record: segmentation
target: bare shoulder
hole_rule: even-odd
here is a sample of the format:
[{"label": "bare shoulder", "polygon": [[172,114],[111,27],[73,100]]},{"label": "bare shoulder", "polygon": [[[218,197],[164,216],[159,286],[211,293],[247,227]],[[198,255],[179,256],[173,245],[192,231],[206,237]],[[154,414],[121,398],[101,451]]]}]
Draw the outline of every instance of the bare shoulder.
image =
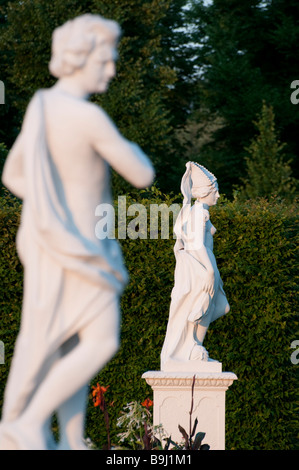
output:
[{"label": "bare shoulder", "polygon": [[66,111],[81,117],[80,121],[87,120],[88,123],[92,122],[99,123],[107,122],[111,121],[107,113],[98,105],[90,101],[73,96],[58,89],[58,88],[53,87],[49,89],[42,90],[45,96],[48,96],[48,104],[52,105],[51,107],[56,109],[58,108],[62,108]]},{"label": "bare shoulder", "polygon": [[94,103],[87,101],[82,101],[82,112],[83,110],[85,116],[90,118],[96,121],[96,122],[100,122],[102,123],[106,121],[112,123],[112,121],[107,113],[98,105]]},{"label": "bare shoulder", "polygon": [[102,108],[96,104],[91,102],[85,102],[81,115],[83,122],[88,122],[89,133],[96,138],[97,141],[99,139],[103,142],[110,139],[114,139],[114,141],[122,140],[121,135],[115,124],[106,111]]},{"label": "bare shoulder", "polygon": [[210,216],[209,212],[208,210],[204,208],[203,204],[199,202],[195,202],[195,203],[192,208],[192,210],[194,214],[196,217],[201,216],[206,223],[209,220]]}]

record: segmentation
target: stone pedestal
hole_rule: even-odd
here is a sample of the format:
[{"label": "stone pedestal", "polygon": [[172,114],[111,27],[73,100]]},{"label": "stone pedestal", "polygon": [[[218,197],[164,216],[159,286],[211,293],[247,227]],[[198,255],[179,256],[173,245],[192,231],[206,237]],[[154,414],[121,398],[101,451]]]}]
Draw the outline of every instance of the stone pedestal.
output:
[{"label": "stone pedestal", "polygon": [[171,436],[172,440],[176,442],[182,442],[182,435],[178,428],[179,423],[189,434],[189,424],[191,404],[191,390],[194,374],[195,376],[195,382],[193,398],[194,400],[192,418],[192,426],[196,417],[198,421],[196,432],[204,432],[206,435],[202,443],[209,444],[211,450],[225,450],[225,394],[227,389],[237,378],[234,373],[221,371],[221,363],[211,365],[212,372],[208,370],[208,364],[207,362],[204,371],[181,370],[155,371],[149,371],[143,374],[142,378],[152,387],[154,396],[153,399],[154,403],[153,422],[154,425],[162,424],[167,436]]}]

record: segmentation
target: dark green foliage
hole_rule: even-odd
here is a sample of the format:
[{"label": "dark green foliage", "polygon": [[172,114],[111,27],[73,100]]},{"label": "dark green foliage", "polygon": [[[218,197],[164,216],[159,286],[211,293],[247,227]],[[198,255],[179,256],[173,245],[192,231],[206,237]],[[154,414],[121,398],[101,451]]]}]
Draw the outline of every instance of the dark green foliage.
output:
[{"label": "dark green foliage", "polygon": [[[5,144],[1,143],[0,144],[0,174],[2,174],[2,172],[6,158],[8,152],[6,147]],[[3,188],[2,181],[0,184],[0,189],[2,195]]]},{"label": "dark green foliage", "polygon": [[[268,201],[262,199],[245,203],[224,201],[211,210],[211,219],[217,230],[215,237],[215,253],[227,296],[231,306],[230,313],[212,324],[208,332],[205,344],[212,358],[223,361],[223,370],[235,372],[239,379],[228,389],[226,397],[226,449],[253,449],[276,450],[298,449],[298,366],[291,362],[291,342],[299,338],[298,323],[297,282],[298,268],[296,254],[298,243],[296,205],[286,205],[273,199]],[[142,401],[147,397],[152,397],[152,390],[141,377],[145,371],[159,369],[160,355],[167,323],[174,270],[173,240],[150,239],[122,240],[121,243],[131,280],[122,298],[122,329],[120,350],[113,359],[91,383],[110,387],[105,395],[110,418],[112,443],[116,443],[116,419],[125,404],[133,400]],[[21,303],[22,270],[15,253],[15,233],[19,218],[19,208],[14,200],[6,198],[1,200],[1,212],[0,216],[2,252],[0,270],[1,280],[1,337],[8,352],[6,364],[1,366],[1,398],[9,366],[12,349],[18,328]],[[88,409],[86,434],[99,446],[107,445],[107,439],[103,414],[98,408],[94,408],[90,394]],[[165,197],[156,190],[151,193],[141,192],[138,201],[148,208],[150,203],[160,203],[164,201],[169,205],[174,199]],[[127,198],[127,206],[135,201]],[[198,429],[204,432],[198,420]]]},{"label": "dark green foliage", "polygon": [[[51,86],[55,80],[49,75],[48,67],[51,51],[51,35],[54,28],[71,18],[86,12],[98,13],[119,21],[124,34],[120,43],[116,77],[111,83],[108,94],[92,97],[105,108],[125,136],[139,144],[151,158],[156,168],[157,182],[163,192],[174,191],[178,193],[185,162],[193,160],[203,164],[217,175],[222,192],[231,197],[234,185],[239,185],[246,174],[244,148],[248,147],[255,133],[253,122],[264,100],[273,107],[281,140],[286,143],[284,152],[294,175],[298,177],[298,106],[291,103],[291,83],[298,79],[297,58],[299,4],[297,0],[282,1],[246,0],[220,0],[206,3],[202,0],[84,0],[54,0],[47,2],[40,0],[6,1],[0,0],[0,78],[6,86],[6,103],[0,107],[0,140],[10,148],[18,132],[26,105],[36,89]],[[133,189],[116,178],[115,189],[124,193]]]},{"label": "dark green foliage", "polygon": [[298,74],[296,62],[299,28],[297,19],[299,14],[299,3],[295,0],[284,1],[238,0],[217,0],[207,3],[202,0],[191,0],[192,7],[189,12],[188,23],[193,24],[193,28],[194,48],[195,63],[199,67],[202,73],[198,82],[198,91],[195,95],[195,113],[199,107],[206,107],[213,115],[216,111],[225,121],[226,125],[215,133],[215,140],[207,145],[198,157],[200,162],[205,165],[212,162],[213,172],[218,175],[220,184],[226,194],[230,194],[233,184],[246,174],[244,166],[244,147],[248,145],[255,131],[252,123],[261,108],[263,99],[272,105],[277,119],[277,124],[282,142],[288,143],[285,152],[288,158],[293,158],[292,169],[298,178],[298,141],[295,137],[299,125],[297,107],[290,102],[291,91],[290,86],[292,81],[297,79]]},{"label": "dark green foliage", "polygon": [[252,140],[250,145],[247,149],[247,154],[245,158],[247,169],[247,178],[242,179],[245,185],[241,191],[241,195],[246,198],[267,197],[274,195],[285,198],[294,198],[294,194],[296,190],[296,180],[292,176],[290,162],[285,161],[283,151],[286,145],[279,142],[275,126],[275,118],[272,106],[268,106],[264,101],[262,109],[257,119],[254,123],[258,132],[257,136]]},{"label": "dark green foliage", "polygon": [[0,200],[0,231],[1,235],[0,242],[0,251],[1,255],[0,270],[0,340],[4,341],[5,349],[5,365],[0,365],[1,402],[2,404],[2,394],[4,385],[6,381],[8,369],[13,352],[14,344],[19,328],[22,301],[23,277],[23,270],[16,253],[15,240],[17,230],[20,220],[20,203],[14,198],[6,190]]},{"label": "dark green foliage", "polygon": [[[158,179],[165,189],[165,185],[161,175],[161,170],[169,160],[168,151],[171,130],[169,113],[164,103],[168,96],[168,90],[176,80],[175,70],[166,63],[161,46],[162,37],[164,32],[163,19],[167,14],[171,1],[167,0],[160,2],[154,0],[147,2],[140,0],[124,0],[120,2],[107,2],[100,0],[93,0],[93,12],[112,18],[119,22],[123,31],[123,35],[119,48],[119,60],[117,66],[117,75],[111,83],[109,90],[105,95],[95,96],[95,100],[106,109],[121,131],[129,139],[138,143],[151,158],[155,166]],[[162,153],[164,156],[162,163],[161,159]]]},{"label": "dark green foliage", "polygon": [[[173,99],[177,78],[176,68],[183,74],[184,62],[180,56],[180,68],[176,67],[176,55],[168,50],[182,42],[183,33],[174,32],[170,25],[180,26],[183,22],[180,12],[184,1],[174,2],[167,0],[160,1],[128,0],[114,1],[92,0],[83,2],[76,0],[54,0],[50,2],[39,0],[25,0],[21,2],[11,2],[0,8],[5,20],[1,26],[0,48],[4,51],[0,71],[0,77],[6,84],[8,95],[5,106],[1,106],[0,113],[7,114],[11,106],[20,125],[27,104],[36,90],[52,86],[56,80],[49,74],[48,65],[51,55],[51,36],[54,29],[68,20],[85,13],[99,14],[118,21],[123,31],[119,46],[119,59],[117,63],[117,75],[110,85],[108,92],[103,95],[93,95],[92,100],[103,106],[125,137],[139,144],[151,158],[155,166],[157,179],[164,190],[172,189],[172,181],[177,180],[178,170],[172,159],[180,159],[180,154],[171,152],[172,144],[172,128],[170,122],[174,120]],[[10,147],[16,134],[10,117],[10,125],[2,140]],[[118,187],[125,192],[129,189],[124,183],[118,181]],[[164,170],[168,170],[168,179],[163,178]],[[188,107],[188,103],[185,99],[184,107]],[[167,59],[172,53],[172,60]]]},{"label": "dark green foliage", "polygon": [[239,380],[227,391],[227,418],[226,439],[230,448],[239,449],[291,449],[298,446],[295,424],[298,410],[298,367],[290,362],[291,342],[299,336],[298,325],[298,301],[297,295],[298,275],[297,249],[298,243],[298,222],[296,205],[288,206],[276,203],[274,199],[269,202],[262,199],[254,202],[250,201],[246,204],[235,202],[219,206],[213,215],[213,219],[218,231],[215,242],[215,252],[227,295],[231,306],[231,311],[226,317],[215,322],[208,334],[206,346],[212,358],[222,360],[224,369],[235,371]]}]

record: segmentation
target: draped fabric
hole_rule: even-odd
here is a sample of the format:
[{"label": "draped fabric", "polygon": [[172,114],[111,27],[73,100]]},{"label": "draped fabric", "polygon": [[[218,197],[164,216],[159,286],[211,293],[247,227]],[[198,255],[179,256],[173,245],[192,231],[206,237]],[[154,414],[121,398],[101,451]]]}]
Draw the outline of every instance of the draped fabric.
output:
[{"label": "draped fabric", "polygon": [[13,193],[15,183],[24,193],[21,222],[17,237],[17,251],[24,267],[24,289],[21,324],[6,388],[2,420],[13,420],[20,414],[32,396],[36,388],[55,360],[59,346],[104,310],[115,304],[128,281],[127,275],[118,241],[113,239],[94,240],[83,237],[68,208],[63,196],[63,184],[55,169],[47,143],[42,89],[33,96],[28,107],[21,132],[23,179],[20,184],[20,175],[11,175],[10,180],[4,182]]},{"label": "draped fabric", "polygon": [[[212,249],[212,239],[215,229],[209,219],[209,213],[200,203],[196,203],[192,206],[187,204],[184,207],[184,213],[179,219],[179,214],[175,228],[177,239],[174,249],[176,261],[174,277],[174,285],[171,295],[171,301],[166,334],[161,354],[161,371],[168,360],[184,362],[188,361],[194,344],[194,326],[213,309],[221,297],[225,298],[222,281]],[[206,292],[202,288],[206,270],[204,266],[193,253],[202,247],[204,243],[215,273],[214,293],[212,297]],[[191,218],[196,221],[192,230]]]},{"label": "draped fabric", "polygon": [[63,267],[79,273],[86,279],[99,285],[109,287],[121,292],[127,281],[127,273],[123,263],[120,247],[115,239],[105,239],[95,242],[84,237],[78,229],[63,197],[62,183],[55,170],[47,144],[43,106],[42,91],[38,91],[33,98],[25,118],[24,127],[25,138],[24,161],[24,173],[26,188],[26,197],[24,204],[22,223],[20,231],[29,229],[35,242]]}]

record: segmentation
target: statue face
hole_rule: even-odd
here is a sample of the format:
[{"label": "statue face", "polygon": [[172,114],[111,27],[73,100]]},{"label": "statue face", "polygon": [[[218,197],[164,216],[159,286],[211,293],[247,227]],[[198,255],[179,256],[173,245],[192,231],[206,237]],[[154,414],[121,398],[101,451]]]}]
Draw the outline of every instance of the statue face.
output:
[{"label": "statue face", "polygon": [[204,198],[202,199],[202,203],[203,202],[209,206],[213,206],[216,205],[218,200],[220,196],[218,189],[218,185],[216,183],[215,186],[213,190]]},{"label": "statue face", "polygon": [[95,93],[104,93],[108,88],[109,82],[115,75],[116,71],[115,62],[117,55],[115,44],[107,42],[106,44],[96,47],[89,56],[86,63],[80,72],[82,85],[88,94]]}]

